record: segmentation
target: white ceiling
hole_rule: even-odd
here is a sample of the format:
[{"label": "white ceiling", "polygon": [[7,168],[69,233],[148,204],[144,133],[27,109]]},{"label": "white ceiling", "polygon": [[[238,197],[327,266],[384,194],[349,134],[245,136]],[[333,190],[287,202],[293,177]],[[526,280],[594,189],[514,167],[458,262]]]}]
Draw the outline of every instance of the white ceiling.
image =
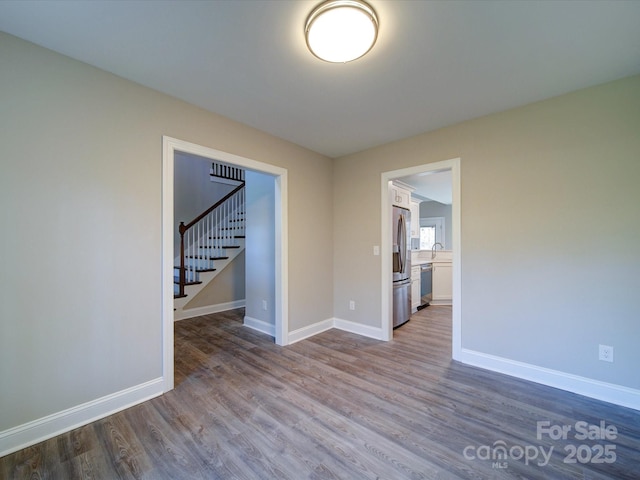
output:
[{"label": "white ceiling", "polygon": [[0,0],[0,30],[33,42],[332,157],[336,157],[466,120],[630,75],[640,73],[640,1],[433,1],[369,0],[381,19],[378,42],[367,56],[349,64],[331,64],[320,61],[307,51],[303,35],[304,20],[319,0],[152,1],[18,1]]},{"label": "white ceiling", "polygon": [[399,178],[397,179],[414,188],[412,195],[426,201],[431,200],[448,205],[452,205],[452,174],[451,170],[437,172],[427,172]]}]

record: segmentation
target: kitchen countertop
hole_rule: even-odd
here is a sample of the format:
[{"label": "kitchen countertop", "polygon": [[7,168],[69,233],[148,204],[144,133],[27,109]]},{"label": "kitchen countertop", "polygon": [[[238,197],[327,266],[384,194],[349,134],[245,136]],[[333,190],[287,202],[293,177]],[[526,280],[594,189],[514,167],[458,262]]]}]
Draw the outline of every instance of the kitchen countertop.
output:
[{"label": "kitchen countertop", "polygon": [[430,263],[452,263],[452,250],[437,250],[435,258],[432,258],[432,250],[413,250],[411,259],[412,261],[412,265],[420,265]]}]

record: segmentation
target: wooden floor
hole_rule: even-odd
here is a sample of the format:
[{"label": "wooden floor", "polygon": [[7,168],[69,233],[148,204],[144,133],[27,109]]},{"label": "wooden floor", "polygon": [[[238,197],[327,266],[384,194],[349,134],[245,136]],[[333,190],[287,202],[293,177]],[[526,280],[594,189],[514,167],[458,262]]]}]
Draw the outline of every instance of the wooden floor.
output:
[{"label": "wooden floor", "polygon": [[[451,362],[451,308],[431,306],[414,315],[410,322],[395,331],[393,342],[384,343],[334,329],[284,348],[274,344],[271,338],[242,326],[242,309],[178,322],[175,327],[176,389],[168,394],[0,459],[0,479],[144,478],[149,479],[386,479],[511,478],[640,479],[640,413],[535,384]],[[575,440],[575,423],[599,424],[603,421],[619,430],[616,440]],[[536,422],[548,420],[550,426],[573,426],[566,440],[551,440],[547,434],[537,439]],[[491,460],[492,452],[507,454]],[[541,449],[551,458],[545,464]]]}]

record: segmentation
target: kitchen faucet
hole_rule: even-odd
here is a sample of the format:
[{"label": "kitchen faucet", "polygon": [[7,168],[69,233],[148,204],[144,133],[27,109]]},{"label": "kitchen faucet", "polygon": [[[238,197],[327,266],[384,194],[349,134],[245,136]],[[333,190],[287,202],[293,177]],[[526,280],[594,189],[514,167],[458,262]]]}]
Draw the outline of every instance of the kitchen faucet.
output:
[{"label": "kitchen faucet", "polygon": [[444,247],[440,242],[437,242],[433,244],[432,249],[432,254],[431,258],[434,259],[436,255],[436,246],[439,245],[443,251]]}]

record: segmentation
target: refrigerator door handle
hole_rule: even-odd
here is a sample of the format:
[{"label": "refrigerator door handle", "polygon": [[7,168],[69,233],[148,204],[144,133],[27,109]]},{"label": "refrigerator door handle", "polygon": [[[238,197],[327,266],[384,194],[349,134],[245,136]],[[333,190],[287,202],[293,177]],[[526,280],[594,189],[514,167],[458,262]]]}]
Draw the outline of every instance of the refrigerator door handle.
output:
[{"label": "refrigerator door handle", "polygon": [[402,232],[401,247],[400,247],[402,254],[402,272],[407,274],[406,270],[408,249],[407,248],[407,232],[406,217],[401,215]]},{"label": "refrigerator door handle", "polygon": [[398,221],[398,226],[397,237],[399,249],[399,270],[401,273],[405,271],[404,265],[405,259],[403,253],[404,248],[403,247],[405,243],[404,236],[404,216],[400,214]]}]

